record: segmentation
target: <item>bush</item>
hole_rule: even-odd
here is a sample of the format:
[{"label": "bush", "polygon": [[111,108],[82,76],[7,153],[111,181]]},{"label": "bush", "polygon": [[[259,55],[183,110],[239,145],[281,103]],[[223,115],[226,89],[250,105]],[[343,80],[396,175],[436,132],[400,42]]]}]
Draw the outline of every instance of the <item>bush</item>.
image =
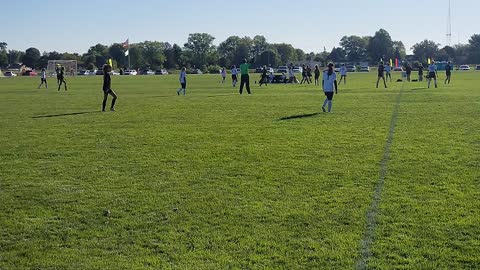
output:
[{"label": "bush", "polygon": [[218,65],[210,65],[209,67],[208,65],[207,71],[208,73],[213,74],[219,74],[219,73],[221,69],[222,68]]}]

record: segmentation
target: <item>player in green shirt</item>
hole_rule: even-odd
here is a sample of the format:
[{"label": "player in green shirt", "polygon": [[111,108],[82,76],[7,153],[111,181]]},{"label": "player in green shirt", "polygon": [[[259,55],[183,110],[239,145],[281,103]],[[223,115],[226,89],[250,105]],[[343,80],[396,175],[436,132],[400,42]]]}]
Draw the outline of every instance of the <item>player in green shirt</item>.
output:
[{"label": "player in green shirt", "polygon": [[248,61],[245,59],[243,64],[240,65],[241,76],[240,93],[241,94],[243,93],[243,89],[244,85],[246,85],[246,89],[248,94],[251,94],[249,80],[249,72],[250,64],[246,62]]}]

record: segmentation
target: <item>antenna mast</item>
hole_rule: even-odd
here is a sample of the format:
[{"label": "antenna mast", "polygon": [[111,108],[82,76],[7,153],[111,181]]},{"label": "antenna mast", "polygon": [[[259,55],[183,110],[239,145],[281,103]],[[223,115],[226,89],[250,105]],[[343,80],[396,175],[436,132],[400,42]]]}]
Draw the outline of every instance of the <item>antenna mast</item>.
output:
[{"label": "antenna mast", "polygon": [[451,46],[452,31],[451,22],[451,0],[449,0],[448,3],[448,10],[447,27],[447,45],[450,46]]}]

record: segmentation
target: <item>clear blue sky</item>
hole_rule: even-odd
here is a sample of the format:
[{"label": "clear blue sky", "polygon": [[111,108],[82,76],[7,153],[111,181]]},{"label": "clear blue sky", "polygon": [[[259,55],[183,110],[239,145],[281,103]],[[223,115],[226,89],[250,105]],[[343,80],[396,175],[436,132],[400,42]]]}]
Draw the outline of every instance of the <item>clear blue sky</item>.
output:
[{"label": "clear blue sky", "polygon": [[[236,1],[218,0],[141,0],[134,1],[118,0],[89,1],[57,0],[15,0],[2,3],[2,26],[0,30],[0,41],[8,42],[8,49],[24,50],[30,47],[35,47],[42,51],[74,52],[85,53],[89,47],[98,43],[107,45],[122,42],[129,38],[131,43],[147,40],[166,41],[184,46],[189,33],[204,32],[212,34],[215,38],[216,45],[232,35],[245,36],[264,35],[270,43],[289,43],[308,52],[313,51],[317,52],[322,51],[324,46],[329,50],[334,46],[338,46],[340,38],[345,35],[373,35],[378,29],[383,28],[389,32],[394,40],[402,40],[408,51],[412,45],[424,39],[429,39],[446,45],[448,0],[404,0],[400,1],[378,0],[339,0],[335,1],[315,0],[243,0]],[[480,12],[480,0],[452,0],[452,44],[467,43],[470,36],[480,32],[478,16]]]}]

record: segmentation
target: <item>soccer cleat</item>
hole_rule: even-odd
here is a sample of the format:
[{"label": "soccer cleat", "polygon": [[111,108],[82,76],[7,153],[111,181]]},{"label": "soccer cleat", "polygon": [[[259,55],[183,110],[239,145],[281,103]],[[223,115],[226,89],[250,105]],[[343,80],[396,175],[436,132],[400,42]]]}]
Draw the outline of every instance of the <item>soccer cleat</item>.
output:
[{"label": "soccer cleat", "polygon": [[322,110],[325,114],[326,110],[324,107],[323,108],[322,106]]},{"label": "soccer cleat", "polygon": [[114,112],[116,110],[113,108],[111,108],[110,111]]}]

